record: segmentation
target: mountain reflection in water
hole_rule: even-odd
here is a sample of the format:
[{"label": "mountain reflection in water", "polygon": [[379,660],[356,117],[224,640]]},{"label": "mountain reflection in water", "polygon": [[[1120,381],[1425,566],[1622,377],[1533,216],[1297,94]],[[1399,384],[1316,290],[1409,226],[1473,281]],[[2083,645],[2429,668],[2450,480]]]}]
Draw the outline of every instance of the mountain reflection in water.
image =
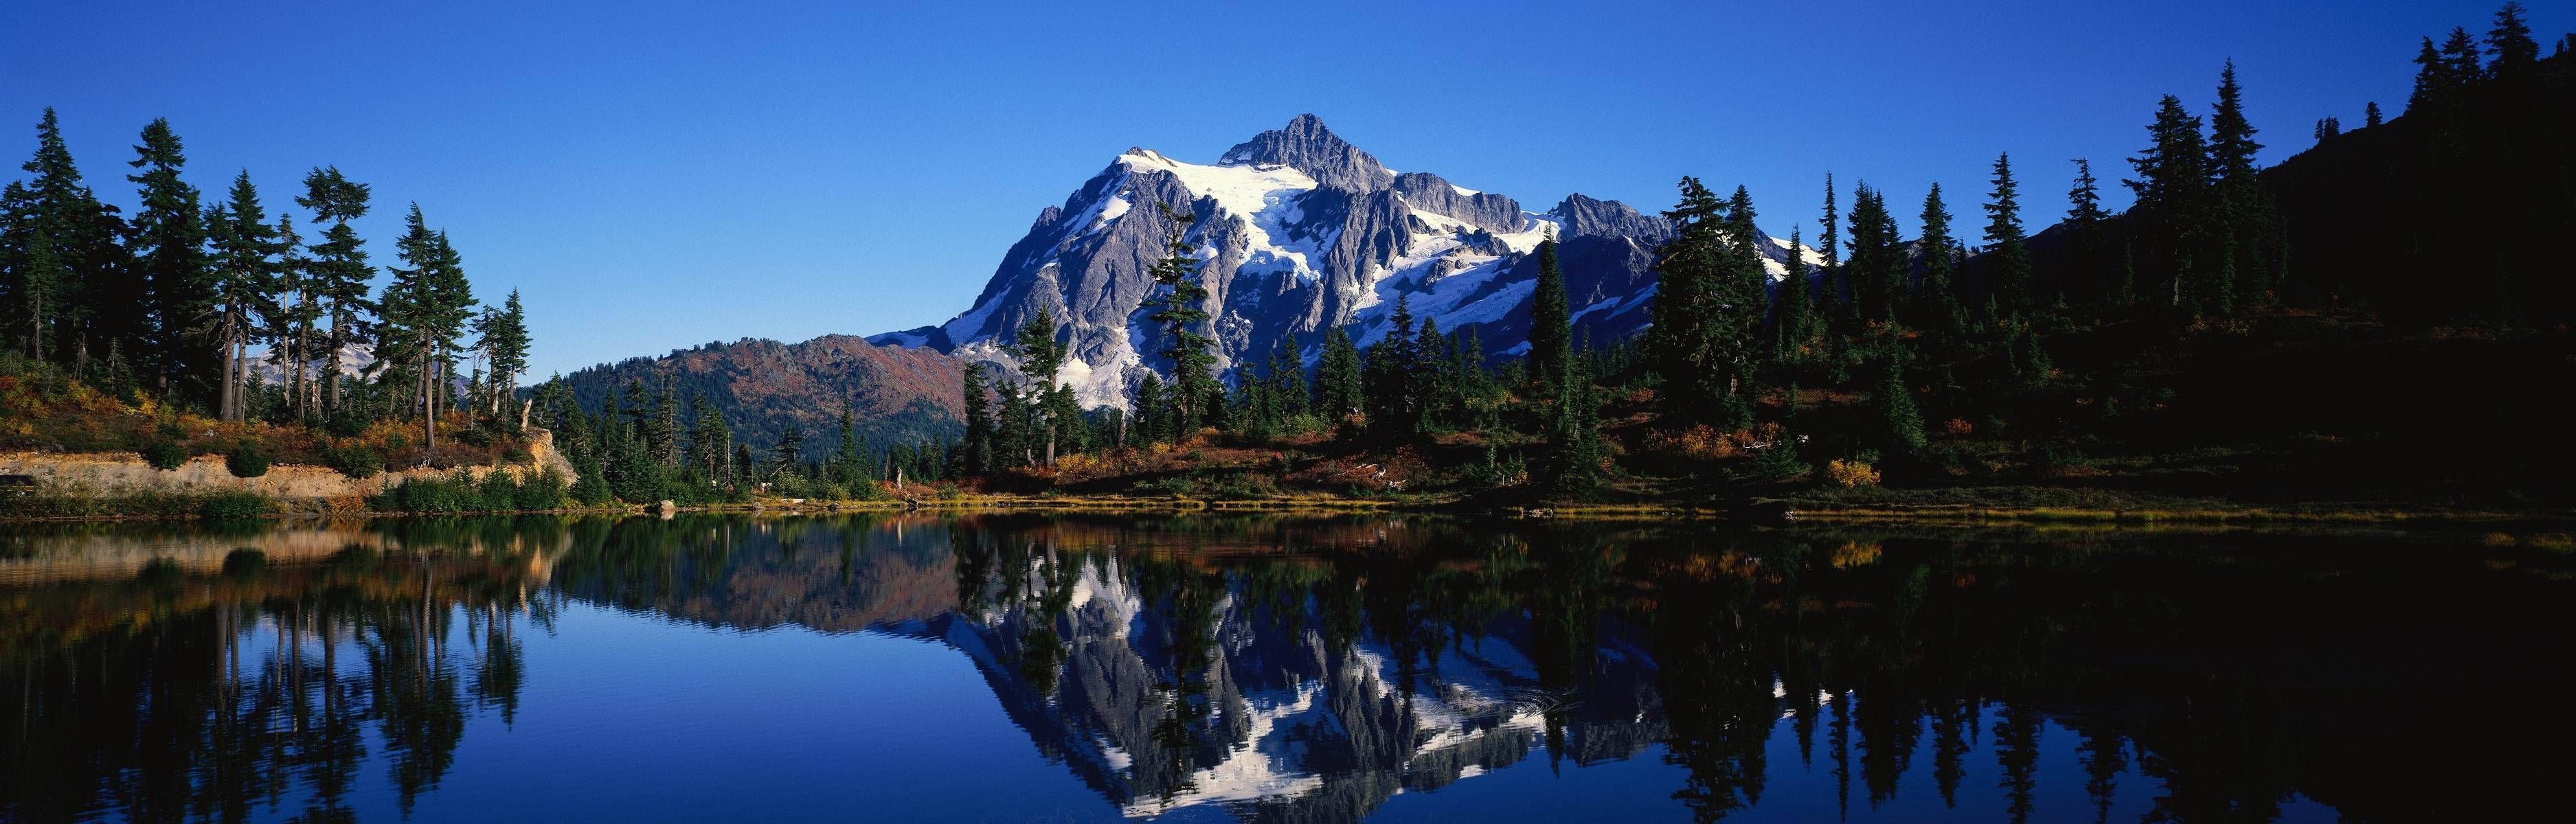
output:
[{"label": "mountain reflection in water", "polygon": [[[2567,556],[2441,536],[2163,535],[1741,531],[1701,526],[1493,523],[1427,518],[917,516],[781,519],[463,519],[267,525],[232,532],[150,525],[11,527],[0,546],[0,821],[490,820],[775,817],[898,820],[1561,820],[1565,819],[2159,821],[2408,820],[2515,813],[2551,802],[2574,712],[2561,705],[2576,566]],[[1026,735],[1020,744],[980,734],[999,718]]]}]

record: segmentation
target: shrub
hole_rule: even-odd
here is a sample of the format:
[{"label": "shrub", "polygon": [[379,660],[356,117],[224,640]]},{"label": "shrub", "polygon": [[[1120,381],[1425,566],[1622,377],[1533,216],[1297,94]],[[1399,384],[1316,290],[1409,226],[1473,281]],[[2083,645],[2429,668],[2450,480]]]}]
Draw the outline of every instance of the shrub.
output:
[{"label": "shrub", "polygon": [[477,485],[478,509],[493,510],[516,509],[519,486],[511,473],[496,468],[487,471]]},{"label": "shrub", "polygon": [[418,513],[448,513],[470,511],[480,508],[480,492],[471,480],[460,476],[415,476],[404,479],[378,496],[374,502],[375,508],[384,511]]},{"label": "shrub", "polygon": [[349,478],[360,480],[368,479],[382,473],[385,467],[385,460],[382,454],[371,448],[360,444],[328,450],[324,457],[326,464],[332,469]]},{"label": "shrub", "polygon": [[516,488],[512,508],[523,510],[550,510],[563,508],[566,503],[566,485],[562,477],[549,467],[540,471],[532,477],[523,478]]},{"label": "shrub", "polygon": [[1871,464],[1857,460],[1834,459],[1827,464],[1827,476],[1837,485],[1849,488],[1853,487],[1876,486],[1881,482],[1881,475]]},{"label": "shrub", "polygon": [[177,443],[165,440],[155,442],[144,447],[140,452],[142,459],[157,470],[172,471],[178,469],[186,463],[189,457],[187,451]]},{"label": "shrub", "polygon": [[245,478],[256,478],[266,475],[270,468],[270,458],[261,448],[254,444],[241,444],[226,456],[226,466],[229,472],[236,477]]},{"label": "shrub", "polygon": [[267,514],[271,508],[270,499],[260,494],[248,492],[217,492],[207,496],[200,505],[199,514],[207,520],[237,520],[255,518]]}]

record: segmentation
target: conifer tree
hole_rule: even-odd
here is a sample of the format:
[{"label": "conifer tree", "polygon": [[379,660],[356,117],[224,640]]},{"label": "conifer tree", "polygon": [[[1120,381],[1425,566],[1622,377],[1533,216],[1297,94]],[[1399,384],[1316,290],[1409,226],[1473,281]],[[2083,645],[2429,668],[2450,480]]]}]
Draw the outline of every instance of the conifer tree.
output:
[{"label": "conifer tree", "polygon": [[700,394],[692,400],[694,422],[690,442],[690,452],[693,464],[719,483],[727,483],[733,480],[732,461],[734,454],[732,434],[721,413],[708,398]]},{"label": "conifer tree", "polygon": [[1281,341],[1272,351],[1267,368],[1267,381],[1279,407],[1279,414],[1283,421],[1306,415],[1309,410],[1311,389],[1298,354],[1299,348],[1294,332],[1283,333]]},{"label": "conifer tree", "polygon": [[1747,389],[1759,338],[1755,333],[1762,319],[1759,256],[1750,244],[1743,243],[1746,224],[1730,222],[1731,209],[1694,178],[1684,177],[1679,205],[1664,214],[1674,227],[1674,237],[1659,250],[1656,265],[1658,284],[1648,342],[1673,410],[1681,418],[1699,420],[1732,430],[1748,422],[1751,409],[1741,393]]},{"label": "conifer tree", "polygon": [[505,417],[502,399],[515,394],[516,382],[523,374],[532,341],[526,326],[524,308],[517,290],[512,290],[507,296],[501,309],[475,330],[479,344],[492,366],[495,390],[491,413],[497,417]]},{"label": "conifer tree", "polygon": [[2313,131],[2313,137],[2320,144],[2329,139],[2340,135],[2341,131],[2339,119],[2333,116],[2328,116],[2318,120]]},{"label": "conifer tree", "polygon": [[1572,333],[1569,302],[1558,257],[1557,243],[1552,232],[1536,249],[1538,272],[1532,302],[1532,323],[1528,337],[1531,380],[1539,386],[1552,386],[1561,382],[1557,377],[1567,363]]},{"label": "conifer tree", "polygon": [[12,181],[0,195],[0,219],[8,227],[0,232],[0,268],[8,272],[0,282],[0,295],[6,295],[7,328],[29,358],[68,362],[76,372],[86,372],[93,353],[104,351],[121,336],[139,335],[149,314],[147,296],[121,244],[127,225],[86,186],[60,132],[57,114],[49,106],[38,124],[38,149],[20,168],[33,176],[22,184]]},{"label": "conifer tree", "polygon": [[2188,283],[2196,301],[2206,299],[2209,285],[2199,279],[2194,248],[2207,236],[2209,183],[2208,156],[2199,118],[2188,113],[2177,96],[2163,96],[2150,131],[2151,146],[2129,161],[2139,176],[2123,182],[2136,196],[2129,214],[2139,225],[2156,280],[2152,286],[2171,307],[2181,308]]},{"label": "conifer tree", "polygon": [[1817,303],[1820,317],[1830,323],[1839,325],[1843,315],[1849,312],[1844,293],[1845,287],[1841,263],[1842,250],[1838,240],[1838,228],[1841,217],[1837,207],[1833,174],[1828,171],[1825,180],[1825,197],[1820,229],[1818,249],[1822,256],[1822,264],[1819,275]]},{"label": "conifer tree", "polygon": [[1882,448],[1898,454],[1912,454],[1922,449],[1926,442],[1922,417],[1904,377],[1904,367],[1901,360],[1889,359],[1882,371],[1882,379],[1872,398],[1872,408],[1880,429],[1879,438]]},{"label": "conifer tree", "polygon": [[[443,232],[430,231],[416,203],[406,216],[406,233],[397,240],[397,256],[411,268],[388,268],[394,278],[386,287],[382,310],[385,322],[377,354],[390,362],[402,364],[414,382],[414,410],[422,416],[424,441],[423,462],[430,460],[436,446],[436,424],[450,393],[447,372],[474,305],[458,256]],[[666,465],[674,460],[664,449],[647,449],[646,458]]]},{"label": "conifer tree", "polygon": [[2069,192],[2070,207],[2066,219],[2074,244],[2078,270],[2083,276],[2076,289],[2083,299],[2100,303],[2105,302],[2118,291],[2116,286],[2102,282],[2112,273],[2102,271],[2102,226],[2107,215],[2102,209],[2097,179],[2091,171],[2088,159],[2079,158],[2072,160],[2079,168]]},{"label": "conifer tree", "polygon": [[2500,79],[2518,78],[2528,74],[2539,59],[2539,47],[2525,18],[2527,10],[2521,3],[2509,0],[2494,13],[2493,26],[2485,35],[2486,54],[2492,58],[2487,70],[2489,76]]},{"label": "conifer tree", "polygon": [[983,476],[993,471],[994,438],[990,393],[987,387],[988,374],[984,361],[974,361],[965,367],[962,383],[964,426],[961,473],[972,476]]},{"label": "conifer tree", "polygon": [[1167,424],[1171,417],[1170,402],[1163,382],[1158,375],[1149,371],[1140,382],[1137,392],[1135,420],[1131,426],[1130,441],[1141,444],[1150,444],[1167,439]]},{"label": "conifer tree", "polygon": [[1936,332],[1943,346],[1955,346],[1967,334],[1967,317],[1957,292],[1956,260],[1950,251],[1957,243],[1950,233],[1951,216],[1941,198],[1941,187],[1935,181],[1927,194],[1920,218],[1922,227],[1918,245],[1923,262],[1921,279],[1914,293],[1916,326]]},{"label": "conifer tree", "polygon": [[1365,402],[1363,367],[1358,349],[1342,327],[1333,327],[1326,332],[1320,355],[1315,390],[1317,411],[1325,417],[1327,427],[1336,426],[1352,415],[1362,413]]},{"label": "conifer tree", "polygon": [[247,415],[247,384],[252,376],[247,352],[258,332],[258,318],[276,312],[276,293],[280,285],[282,241],[268,220],[247,171],[238,175],[232,187],[229,202],[210,209],[206,219],[212,235],[213,261],[214,336],[220,348],[221,371],[217,410],[223,420],[240,421]]},{"label": "conifer tree", "polygon": [[306,195],[297,199],[298,205],[313,212],[315,220],[332,224],[322,233],[323,242],[310,247],[311,260],[307,267],[306,285],[318,304],[318,315],[331,323],[322,351],[307,356],[322,363],[322,412],[337,418],[342,403],[340,355],[348,345],[370,338],[377,306],[369,298],[374,272],[363,244],[350,222],[369,213],[369,186],[349,181],[334,167],[318,167],[305,177]]},{"label": "conifer tree", "polygon": [[216,371],[206,334],[213,302],[212,271],[204,249],[208,236],[199,191],[179,177],[186,159],[181,141],[165,119],[157,119],[143,130],[131,166],[144,170],[127,178],[140,186],[140,205],[133,220],[131,248],[149,300],[148,315],[137,320],[141,325],[139,359],[156,387],[177,398],[212,406]]},{"label": "conifer tree", "polygon": [[1896,307],[1908,260],[1892,216],[1887,210],[1882,194],[1862,182],[1856,184],[1852,207],[1847,216],[1850,223],[1847,244],[1849,253],[1845,277],[1851,283],[1852,303],[1859,319],[1866,322],[1893,323],[1896,318]]},{"label": "conifer tree", "polygon": [[1545,448],[1540,461],[1542,491],[1556,495],[1578,495],[1596,487],[1600,482],[1601,466],[1608,454],[1599,430],[1597,406],[1588,372],[1580,359],[1570,360],[1560,377],[1560,385],[1553,393],[1557,399],[1549,415]]},{"label": "conifer tree", "polygon": [[2005,312],[2017,313],[2031,306],[2034,289],[2030,257],[2017,200],[2017,184],[2013,177],[2008,152],[2000,155],[1993,165],[1992,189],[1984,209],[1990,219],[1985,231],[1987,253],[1993,260],[1990,270],[1991,288]]},{"label": "conifer tree", "polygon": [[1060,370],[1070,348],[1056,339],[1057,326],[1050,312],[1043,307],[1018,329],[1014,340],[1007,344],[1006,350],[1021,361],[1021,372],[1036,382],[1036,390],[1031,396],[1037,403],[1036,424],[1044,433],[1044,464],[1049,467],[1056,465],[1057,425],[1051,402],[1057,390]]},{"label": "conifer tree", "polygon": [[803,471],[802,447],[804,439],[801,425],[791,419],[783,429],[767,474],[774,479],[784,480],[801,478]]},{"label": "conifer tree", "polygon": [[1194,431],[1208,411],[1209,399],[1221,397],[1222,389],[1212,374],[1216,358],[1210,350],[1213,342],[1198,330],[1209,318],[1204,306],[1208,293],[1199,279],[1196,246],[1188,240],[1188,229],[1195,218],[1157,205],[1169,226],[1165,255],[1149,267],[1149,275],[1165,289],[1149,319],[1167,326],[1172,344],[1160,353],[1174,364],[1172,401],[1176,418],[1171,437],[1176,443]]},{"label": "conifer tree", "polygon": [[1364,366],[1365,404],[1369,430],[1373,436],[1392,441],[1408,439],[1420,433],[1421,418],[1418,406],[1417,368],[1419,359],[1414,318],[1409,307],[1409,295],[1399,295],[1398,303],[1389,318],[1390,327],[1381,339],[1367,349]]},{"label": "conifer tree", "polygon": [[[2240,297],[2251,298],[2269,291],[2266,262],[2259,253],[2266,247],[2267,228],[2263,219],[2268,212],[2256,174],[2260,171],[2256,155],[2264,147],[2253,138],[2258,131],[2244,115],[2241,88],[2231,59],[2224,65],[2210,122],[2210,169],[2214,178],[2216,234],[2222,247],[2217,276],[2211,281],[2210,307],[2222,314],[2232,312]],[[2340,133],[2339,120],[2332,127]]]},{"label": "conifer tree", "polygon": [[289,415],[297,420],[309,420],[312,413],[310,369],[315,326],[319,318],[306,272],[311,262],[302,254],[302,238],[294,229],[292,216],[281,211],[274,233],[280,250],[277,265],[277,300],[271,301],[262,317],[263,334],[271,343],[268,361],[278,366],[283,377],[282,387]]},{"label": "conifer tree", "polygon": [[1816,310],[1810,292],[1809,275],[1801,237],[1802,227],[1793,225],[1788,247],[1787,273],[1777,286],[1773,302],[1774,362],[1793,363],[1803,360],[1800,351],[1814,337]]},{"label": "conifer tree", "polygon": [[2366,103],[2365,112],[2365,128],[2381,126],[2383,122],[2383,117],[2379,105],[2374,101]]}]

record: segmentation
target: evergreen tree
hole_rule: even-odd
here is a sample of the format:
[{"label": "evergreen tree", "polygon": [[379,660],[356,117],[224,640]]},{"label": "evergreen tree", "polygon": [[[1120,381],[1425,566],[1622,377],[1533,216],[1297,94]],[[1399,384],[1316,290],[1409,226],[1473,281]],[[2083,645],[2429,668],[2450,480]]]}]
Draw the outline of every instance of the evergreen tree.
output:
[{"label": "evergreen tree", "polygon": [[1801,237],[1802,227],[1793,226],[1789,240],[1786,273],[1777,286],[1773,300],[1774,362],[1794,363],[1804,360],[1800,350],[1815,337],[1816,311],[1810,292],[1809,275]]},{"label": "evergreen tree", "polygon": [[1168,422],[1171,418],[1170,402],[1164,384],[1158,375],[1149,371],[1142,379],[1137,390],[1136,413],[1129,438],[1133,443],[1150,444],[1168,439]]},{"label": "evergreen tree", "polygon": [[[2210,122],[2210,168],[2214,178],[2216,234],[2222,250],[2216,274],[2210,284],[2209,307],[2222,314],[2230,313],[2241,297],[2248,298],[2266,293],[2271,286],[2264,274],[2268,268],[2260,254],[2269,230],[2263,219],[2268,212],[2257,176],[2260,168],[2256,157],[2263,145],[2253,139],[2257,132],[2243,112],[2242,91],[2231,60],[2224,65]],[[2339,134],[2339,120],[2333,126]]]},{"label": "evergreen tree", "polygon": [[121,245],[127,229],[114,207],[101,203],[83,180],[60,132],[55,110],[47,107],[38,126],[38,149],[21,168],[33,176],[23,183],[11,182],[0,196],[0,272],[0,296],[6,296],[7,328],[25,354],[34,359],[68,362],[77,373],[87,371],[93,353],[107,350],[115,341],[140,335],[150,312],[147,297]]},{"label": "evergreen tree", "polygon": [[297,199],[297,204],[313,212],[315,220],[332,224],[322,233],[323,242],[310,247],[311,260],[306,268],[308,289],[317,303],[319,315],[331,325],[322,350],[308,356],[322,364],[322,412],[337,418],[342,404],[340,353],[350,344],[367,339],[372,334],[376,305],[369,298],[374,271],[362,241],[349,223],[369,212],[369,186],[347,180],[335,167],[319,167],[305,177],[306,195]]},{"label": "evergreen tree", "polygon": [[803,472],[802,446],[804,437],[801,426],[791,419],[783,429],[767,473],[773,480],[788,480],[801,479]]},{"label": "evergreen tree", "polygon": [[310,370],[319,310],[315,304],[307,272],[311,262],[302,254],[302,238],[294,229],[292,217],[282,212],[275,230],[280,252],[276,270],[278,278],[278,299],[270,303],[262,319],[263,334],[271,343],[268,361],[278,366],[284,378],[282,386],[288,415],[298,421],[310,420],[313,410]]},{"label": "evergreen tree", "polygon": [[2329,116],[2318,120],[2313,131],[2313,136],[2320,144],[2329,139],[2340,135],[2341,131],[2339,119],[2333,116]]},{"label": "evergreen tree", "polygon": [[1893,453],[1910,455],[1920,450],[1927,443],[1922,417],[1904,378],[1904,367],[1901,360],[1891,359],[1885,363],[1881,382],[1872,397],[1872,409],[1878,422],[1881,447]]},{"label": "evergreen tree", "polygon": [[1849,309],[1845,296],[1845,286],[1841,263],[1842,250],[1838,240],[1838,229],[1841,218],[1836,201],[1837,196],[1832,173],[1827,171],[1825,181],[1825,196],[1818,248],[1822,256],[1818,288],[1818,314],[1828,322],[1839,324]]},{"label": "evergreen tree", "polygon": [[734,445],[730,428],[726,423],[721,412],[709,399],[702,395],[692,399],[694,424],[690,440],[690,451],[692,464],[720,483],[730,483],[735,475],[731,462],[734,456]]},{"label": "evergreen tree", "polygon": [[1276,397],[1282,421],[1304,416],[1309,412],[1311,388],[1299,356],[1299,348],[1294,332],[1283,334],[1278,346],[1273,349],[1267,369],[1272,394]]},{"label": "evergreen tree", "polygon": [[1528,337],[1531,380],[1541,386],[1553,386],[1561,383],[1559,374],[1567,364],[1572,334],[1570,308],[1558,255],[1557,243],[1552,232],[1537,247],[1538,274],[1532,301],[1532,323]]},{"label": "evergreen tree", "polygon": [[2365,128],[2381,126],[2383,122],[2383,118],[2379,105],[2374,101],[2370,101],[2365,108]]},{"label": "evergreen tree", "polygon": [[1852,208],[1848,214],[1849,226],[1847,245],[1849,253],[1845,277],[1850,283],[1856,317],[1866,322],[1893,323],[1896,318],[1897,301],[1909,261],[1893,218],[1886,207],[1883,195],[1863,182],[1856,185]]},{"label": "evergreen tree", "polygon": [[238,175],[231,189],[229,202],[210,209],[207,216],[214,256],[214,336],[220,348],[221,369],[217,411],[223,420],[241,421],[247,416],[247,385],[253,376],[247,352],[258,332],[258,318],[276,312],[276,294],[281,282],[279,258],[284,248],[276,228],[270,225],[247,171]]},{"label": "evergreen tree", "polygon": [[[376,354],[390,363],[400,364],[414,383],[413,411],[421,415],[424,439],[423,462],[428,461],[436,446],[436,425],[450,394],[447,371],[474,304],[457,255],[443,232],[430,231],[416,203],[406,216],[406,233],[397,240],[397,257],[411,268],[388,268],[393,278],[386,288],[382,308],[384,323]],[[663,443],[650,444],[645,458],[661,464],[674,463]]]},{"label": "evergreen tree", "polygon": [[1730,430],[1748,422],[1751,409],[1741,394],[1748,386],[1758,338],[1754,333],[1762,319],[1758,254],[1743,238],[1745,223],[1730,224],[1731,209],[1694,178],[1684,177],[1679,205],[1664,214],[1674,227],[1674,237],[1660,249],[1656,267],[1658,282],[1648,339],[1672,409],[1679,418],[1704,421]]},{"label": "evergreen tree", "polygon": [[987,369],[981,360],[966,365],[962,381],[964,429],[962,474],[981,477],[993,471],[994,437]]},{"label": "evergreen tree", "polygon": [[1418,398],[1417,372],[1419,357],[1414,319],[1409,307],[1409,295],[1399,295],[1398,303],[1389,318],[1390,328],[1379,341],[1367,349],[1364,366],[1365,405],[1369,429],[1373,436],[1391,441],[1402,441],[1420,434],[1422,420],[1417,402]]},{"label": "evergreen tree", "polygon": [[1206,415],[1210,398],[1221,397],[1222,388],[1212,374],[1216,359],[1211,351],[1213,341],[1199,331],[1209,316],[1204,307],[1208,294],[1198,275],[1197,247],[1186,238],[1194,217],[1171,210],[1168,206],[1157,206],[1170,227],[1167,233],[1166,254],[1148,269],[1150,276],[1165,289],[1149,319],[1166,325],[1172,345],[1160,353],[1174,364],[1173,403],[1177,418],[1171,436],[1176,443],[1192,434]]},{"label": "evergreen tree", "polygon": [[2539,47],[2525,18],[2528,10],[2520,3],[2509,0],[2494,13],[2493,26],[2485,36],[2486,54],[2493,58],[2488,68],[2489,76],[2501,79],[2519,78],[2529,73],[2539,58]]},{"label": "evergreen tree", "polygon": [[518,291],[513,290],[507,296],[502,307],[497,312],[487,312],[476,326],[477,345],[491,365],[493,387],[490,413],[497,418],[506,418],[503,399],[514,395],[517,381],[524,373],[531,340],[525,322],[525,314]]},{"label": "evergreen tree", "polygon": [[1957,292],[1956,260],[1950,251],[1957,243],[1950,233],[1951,216],[1941,198],[1941,187],[1935,181],[1927,195],[1920,218],[1922,227],[1917,246],[1922,259],[1922,275],[1914,294],[1916,326],[1937,332],[1943,346],[1952,346],[1965,337],[1967,330],[1967,318]]},{"label": "evergreen tree", "polygon": [[134,217],[130,246],[149,301],[147,316],[138,319],[142,332],[135,338],[141,345],[134,353],[156,387],[174,398],[211,407],[217,369],[210,362],[214,353],[208,336],[213,302],[213,273],[204,249],[209,237],[199,191],[179,177],[186,162],[182,144],[165,119],[157,119],[143,130],[131,166],[144,170],[127,178],[140,186],[140,207]]},{"label": "evergreen tree", "polygon": [[871,480],[869,452],[864,437],[856,430],[854,410],[846,399],[838,419],[839,441],[831,460],[834,482],[854,492]]},{"label": "evergreen tree", "polygon": [[1561,374],[1559,385],[1553,393],[1558,400],[1548,414],[1546,446],[1541,456],[1539,481],[1542,491],[1555,495],[1579,495],[1596,487],[1601,479],[1601,468],[1609,453],[1600,435],[1597,406],[1588,371],[1580,360],[1572,360]]},{"label": "evergreen tree", "polygon": [[1999,155],[1993,166],[1992,188],[1984,210],[1990,219],[1984,233],[1992,263],[1989,270],[1990,289],[2005,312],[2017,313],[2031,306],[2034,293],[2030,257],[2017,200],[2017,184],[2013,177],[2008,153]]},{"label": "evergreen tree", "polygon": [[1322,347],[1315,384],[1316,408],[1326,419],[1327,427],[1337,425],[1350,416],[1362,412],[1366,400],[1360,352],[1343,328],[1335,327],[1327,330]]},{"label": "evergreen tree", "polygon": [[1006,351],[1020,360],[1022,374],[1036,382],[1036,389],[1030,396],[1040,406],[1036,411],[1036,425],[1043,434],[1045,466],[1055,466],[1057,447],[1057,423],[1051,402],[1057,390],[1060,369],[1069,352],[1069,347],[1056,339],[1057,326],[1050,312],[1042,307],[1017,330],[1015,338],[1005,346]]},{"label": "evergreen tree", "polygon": [[2070,207],[2066,219],[2073,242],[2078,271],[2084,276],[2076,282],[2075,288],[2085,300],[2100,304],[2107,303],[2118,290],[2116,285],[2102,282],[2110,273],[2103,270],[2103,224],[2107,216],[2101,205],[2098,180],[2091,171],[2088,159],[2079,158],[2072,160],[2079,168],[2069,192]]},{"label": "evergreen tree", "polygon": [[2199,118],[2188,113],[2177,96],[2164,95],[2153,123],[2149,127],[2151,146],[2129,161],[2139,176],[2123,183],[2135,193],[2135,202],[2129,213],[2136,225],[2156,279],[2151,288],[2164,293],[2168,306],[2182,308],[2187,284],[2195,300],[2206,299],[2207,285],[2198,275],[2194,248],[2205,239],[2208,216],[2208,156]]}]

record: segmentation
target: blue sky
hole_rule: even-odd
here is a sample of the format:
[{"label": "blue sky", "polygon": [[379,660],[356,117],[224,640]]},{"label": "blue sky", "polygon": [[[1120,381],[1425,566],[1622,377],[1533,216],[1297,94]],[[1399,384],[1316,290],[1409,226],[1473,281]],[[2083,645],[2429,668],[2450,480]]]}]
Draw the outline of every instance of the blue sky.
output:
[{"label": "blue sky", "polygon": [[[1394,168],[1428,171],[1544,209],[1571,191],[1662,209],[1681,174],[1750,187],[1766,229],[1785,235],[1792,215],[1812,234],[1825,170],[1882,187],[1910,219],[1928,185],[1939,180],[1961,216],[1973,212],[1995,153],[2014,153],[2035,218],[2058,213],[2073,157],[2089,157],[2113,192],[2158,97],[2168,92],[2205,111],[2222,59],[2235,58],[2270,162],[2304,147],[2319,116],[2358,125],[2365,100],[2401,110],[2418,37],[2462,25],[2483,33],[2496,1],[1919,4],[1902,0],[1788,3],[1049,3],[1035,4],[543,3],[465,1],[433,3],[7,3],[0,11],[0,155],[13,164],[32,150],[39,111],[55,105],[90,183],[115,202],[133,202],[125,166],[137,130],[165,116],[187,143],[192,180],[213,191],[246,167],[273,207],[290,199],[306,169],[327,163],[374,187],[377,211],[360,226],[384,260],[407,201],[452,234],[482,295],[522,290],[532,315],[540,373],[744,335],[794,340],[831,332],[871,333],[943,321],[964,308],[1029,221],[1133,144],[1206,163],[1237,141],[1308,111]],[[2576,27],[2567,7],[2533,3],[2544,41]]]}]

